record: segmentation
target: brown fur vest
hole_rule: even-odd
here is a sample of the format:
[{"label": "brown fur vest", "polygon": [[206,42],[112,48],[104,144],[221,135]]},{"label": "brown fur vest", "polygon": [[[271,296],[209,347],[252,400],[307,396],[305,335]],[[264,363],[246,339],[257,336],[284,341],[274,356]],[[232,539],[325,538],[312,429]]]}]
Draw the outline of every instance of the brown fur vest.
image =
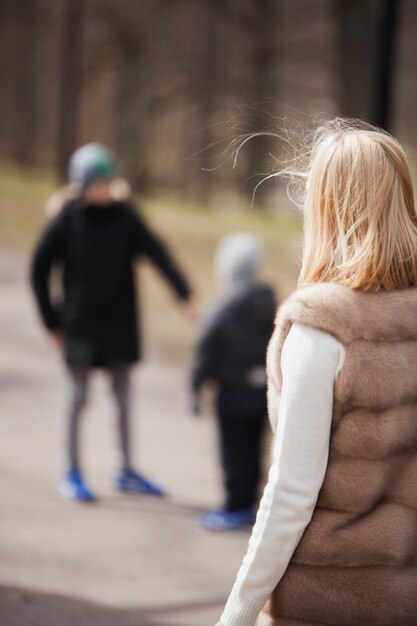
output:
[{"label": "brown fur vest", "polygon": [[268,370],[270,390],[270,415],[274,419],[273,390],[281,385],[280,357],[283,344],[292,322],[299,322],[330,333],[343,343],[346,349],[345,364],[335,384],[332,428],[328,466],[316,508],[285,574],[272,595],[269,609],[275,626],[413,626],[417,625],[417,288],[366,294],[328,283],[300,289],[282,305],[278,313],[276,329],[268,353]]}]

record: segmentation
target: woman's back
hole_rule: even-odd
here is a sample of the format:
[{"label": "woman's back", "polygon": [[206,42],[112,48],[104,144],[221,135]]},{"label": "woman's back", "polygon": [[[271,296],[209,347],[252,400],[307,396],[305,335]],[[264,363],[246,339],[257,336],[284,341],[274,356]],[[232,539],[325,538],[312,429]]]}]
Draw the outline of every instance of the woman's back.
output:
[{"label": "woman's back", "polygon": [[[338,285],[323,284],[302,289],[286,302],[280,311],[275,338],[271,345],[282,345],[291,323],[301,323],[330,333],[344,345],[346,352],[344,364],[335,386],[328,467],[313,516],[272,599],[271,611],[278,625],[281,619],[301,620],[306,623],[385,626],[415,624],[417,613],[417,479],[417,288],[369,293],[354,291]],[[269,358],[272,369],[270,381],[279,376],[280,351],[275,350]]]},{"label": "woman's back", "polygon": [[[311,150],[303,153],[308,165],[302,170],[287,169],[282,172],[305,183],[301,202],[304,213],[304,249],[299,284],[301,289],[280,307],[276,330],[268,350],[269,410],[272,424],[278,423],[273,450],[273,463],[247,553],[222,617],[223,626],[254,626],[254,617],[270,592],[274,626],[309,624],[319,626],[417,626],[417,215],[407,158],[400,144],[386,133],[361,122],[337,119],[321,126],[314,135]],[[275,562],[269,556],[275,545]]]}]

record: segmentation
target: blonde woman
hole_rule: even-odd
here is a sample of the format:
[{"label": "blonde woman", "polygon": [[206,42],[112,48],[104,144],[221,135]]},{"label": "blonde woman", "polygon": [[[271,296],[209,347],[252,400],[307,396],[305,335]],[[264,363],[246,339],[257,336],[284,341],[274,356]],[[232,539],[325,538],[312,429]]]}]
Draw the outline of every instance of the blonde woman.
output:
[{"label": "blonde woman", "polygon": [[379,130],[338,120],[323,126],[316,135],[307,171],[304,201],[305,227],[304,251],[299,290],[279,308],[274,334],[268,350],[269,414],[275,434],[272,465],[247,552],[219,624],[223,626],[253,626],[266,602],[272,626],[416,626],[417,618],[417,218],[409,170],[403,149],[395,139]]}]

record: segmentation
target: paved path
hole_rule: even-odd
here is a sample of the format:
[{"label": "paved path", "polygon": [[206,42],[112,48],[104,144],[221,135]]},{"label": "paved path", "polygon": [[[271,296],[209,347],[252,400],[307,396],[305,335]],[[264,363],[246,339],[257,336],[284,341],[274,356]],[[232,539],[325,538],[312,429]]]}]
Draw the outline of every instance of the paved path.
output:
[{"label": "paved path", "polygon": [[106,381],[98,376],[93,385],[91,403],[84,425],[84,452],[86,471],[91,484],[101,497],[97,506],[70,505],[59,500],[55,490],[55,480],[61,468],[60,445],[63,425],[61,418],[65,394],[63,371],[58,356],[48,345],[38,325],[26,284],[26,260],[13,251],[0,250],[0,389],[1,395],[0,470],[0,625],[8,626],[212,626],[216,622],[244,552],[248,536],[244,534],[211,535],[198,527],[195,517],[200,510],[218,504],[220,496],[219,479],[215,462],[215,433],[210,419],[194,420],[187,415],[184,372],[151,360],[135,375],[134,396],[138,419],[134,439],[141,467],[170,490],[171,496],[165,500],[119,496],[112,491],[110,483],[114,458],[114,437],[111,407],[107,401]]}]

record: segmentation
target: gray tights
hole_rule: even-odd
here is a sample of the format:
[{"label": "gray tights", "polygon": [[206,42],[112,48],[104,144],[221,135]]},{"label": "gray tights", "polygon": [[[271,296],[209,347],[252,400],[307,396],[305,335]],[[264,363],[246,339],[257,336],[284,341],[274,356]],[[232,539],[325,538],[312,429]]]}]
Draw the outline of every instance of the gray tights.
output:
[{"label": "gray tights", "polygon": [[[79,471],[80,467],[79,450],[79,441],[80,419],[87,400],[90,369],[88,366],[69,366],[69,399],[68,416],[67,449],[69,469]],[[131,466],[130,460],[129,437],[129,389],[130,385],[129,374],[129,366],[125,365],[109,366],[106,371],[109,375],[112,389],[117,408],[117,420],[121,470],[128,470]]]}]

